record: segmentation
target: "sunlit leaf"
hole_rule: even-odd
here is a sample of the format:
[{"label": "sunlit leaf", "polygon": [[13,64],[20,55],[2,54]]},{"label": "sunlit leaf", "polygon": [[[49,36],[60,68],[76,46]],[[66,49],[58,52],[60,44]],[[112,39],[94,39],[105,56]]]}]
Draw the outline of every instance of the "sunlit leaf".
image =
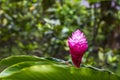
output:
[{"label": "sunlit leaf", "polygon": [[[86,67],[76,68],[72,66],[69,66],[64,64],[60,64],[58,59],[53,59],[49,58],[49,60],[45,59],[42,59],[37,57],[38,60],[39,59],[38,61],[32,60],[33,58],[35,59],[36,57],[32,56],[34,57],[31,56],[29,58],[31,57],[31,60],[30,58],[31,61],[27,60],[20,61],[19,59],[20,59],[22,57],[26,58],[24,57],[26,56],[20,56],[20,57],[20,58],[18,56],[17,55],[17,59],[16,57],[11,57],[6,59],[12,60],[16,60],[16,62],[18,58],[19,62],[16,63],[11,65],[5,69],[0,73],[0,79],[5,80],[119,80],[120,78],[120,77],[119,77],[112,73],[105,70],[97,69],[90,67]],[[58,63],[55,62],[55,60],[57,60]],[[6,60],[7,62],[9,61],[7,60]],[[26,57],[28,57],[27,55]],[[4,61],[5,63],[5,60]]]},{"label": "sunlit leaf", "polygon": [[0,68],[3,67],[8,67],[14,64],[27,61],[43,61],[45,59],[34,56],[27,56],[21,55],[23,56],[12,56],[4,59],[0,61]]}]

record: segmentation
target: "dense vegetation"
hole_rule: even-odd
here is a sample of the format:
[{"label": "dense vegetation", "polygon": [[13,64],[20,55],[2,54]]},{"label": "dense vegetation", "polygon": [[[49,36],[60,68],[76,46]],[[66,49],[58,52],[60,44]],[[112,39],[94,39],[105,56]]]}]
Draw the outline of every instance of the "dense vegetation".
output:
[{"label": "dense vegetation", "polygon": [[69,50],[67,42],[67,40],[71,33],[77,29],[80,29],[86,36],[88,40],[89,48],[85,54],[83,58],[83,62],[82,63],[86,65],[91,65],[100,68],[105,68],[105,69],[113,71],[119,75],[120,75],[120,0],[106,0],[108,1],[90,0],[87,1],[83,0],[0,0],[0,57],[1,59],[12,55],[35,55],[45,57],[55,57],[61,59],[68,60],[69,62]]}]

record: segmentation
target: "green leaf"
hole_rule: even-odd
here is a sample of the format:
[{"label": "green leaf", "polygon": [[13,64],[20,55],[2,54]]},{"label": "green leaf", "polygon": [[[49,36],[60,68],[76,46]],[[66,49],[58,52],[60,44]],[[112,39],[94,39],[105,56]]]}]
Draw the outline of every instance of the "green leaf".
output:
[{"label": "green leaf", "polygon": [[40,58],[36,56],[30,56],[23,55],[19,56],[11,56],[0,61],[0,66],[6,66],[7,67],[20,62],[31,61],[38,61],[42,60],[40,61],[46,60],[44,58]]},{"label": "green leaf", "polygon": [[[16,60],[17,62],[17,59],[20,61],[13,64],[11,66],[11,64],[5,69],[0,73],[0,79],[3,80],[120,80],[120,77],[119,77],[116,75],[104,70],[95,69],[92,67],[86,67],[76,68],[72,66],[69,66],[64,64],[58,63],[60,62],[56,63],[55,61],[51,61],[46,59],[42,59],[37,57],[38,61],[34,60],[29,59],[31,60],[29,61],[30,60],[19,60],[20,59],[18,55],[18,57],[19,58],[13,57],[11,57],[6,59],[7,62],[9,61],[7,59],[12,60],[10,61]],[[31,56],[31,58],[37,58],[33,56],[33,57]],[[5,59],[0,62],[4,61],[5,63]],[[23,56],[19,56],[21,57],[23,57]],[[11,59],[14,58],[16,59]],[[53,59],[56,60],[58,59]],[[22,59],[24,58],[20,58]],[[50,57],[49,59],[51,59]]]},{"label": "green leaf", "polygon": [[1,77],[8,76],[17,72],[18,72],[24,68],[25,68],[36,65],[41,65],[48,64],[52,64],[54,63],[49,61],[45,60],[47,61],[36,61],[38,62],[31,61],[21,62],[13,65],[7,68],[3,71],[2,71],[0,75]]},{"label": "green leaf", "polygon": [[[52,64],[53,65],[47,64],[43,64],[45,65],[38,65],[32,66],[25,68],[24,68],[19,71],[18,69],[16,73],[16,70],[15,73],[11,73],[9,71],[13,72],[11,70],[11,68],[15,69],[13,67],[9,68],[6,72],[5,71],[3,76],[2,74],[2,78],[6,80],[8,79],[17,80],[82,80],[80,79],[85,80],[89,80],[87,79],[92,80],[119,80],[120,78],[119,78],[116,76],[107,72],[103,71],[99,71],[89,68],[81,68],[77,69],[79,68],[69,67],[65,67],[64,65],[60,65]],[[9,76],[5,74],[9,73],[8,74],[10,73],[10,75]]]}]

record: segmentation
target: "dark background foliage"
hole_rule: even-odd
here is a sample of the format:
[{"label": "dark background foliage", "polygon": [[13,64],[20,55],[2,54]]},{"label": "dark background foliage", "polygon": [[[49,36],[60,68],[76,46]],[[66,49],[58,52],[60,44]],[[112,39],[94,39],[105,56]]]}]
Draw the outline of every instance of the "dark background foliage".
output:
[{"label": "dark background foliage", "polygon": [[120,17],[120,0],[102,0],[100,1],[94,0],[44,0],[0,0],[0,57],[1,59],[8,56],[15,55],[23,55],[25,54],[30,55],[34,55],[46,57],[54,57],[66,60],[69,60],[69,49],[67,44],[67,40],[71,33],[77,29],[79,29],[83,32],[84,32],[88,40],[89,48],[85,54],[83,58],[83,62],[82,63],[86,65],[91,65],[99,68],[103,68],[114,71],[114,72],[119,73],[120,71]]}]

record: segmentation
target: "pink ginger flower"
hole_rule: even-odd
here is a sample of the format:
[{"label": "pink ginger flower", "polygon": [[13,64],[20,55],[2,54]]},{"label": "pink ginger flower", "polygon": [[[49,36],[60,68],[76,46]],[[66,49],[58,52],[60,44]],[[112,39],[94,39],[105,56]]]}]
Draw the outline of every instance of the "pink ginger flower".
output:
[{"label": "pink ginger flower", "polygon": [[74,32],[73,32],[71,37],[69,37],[68,41],[69,49],[70,47],[70,52],[72,59],[73,64],[77,67],[78,67],[79,69],[82,58],[83,54],[84,54],[88,47],[87,41],[85,36],[84,33],[82,33],[79,29],[77,30]]}]

